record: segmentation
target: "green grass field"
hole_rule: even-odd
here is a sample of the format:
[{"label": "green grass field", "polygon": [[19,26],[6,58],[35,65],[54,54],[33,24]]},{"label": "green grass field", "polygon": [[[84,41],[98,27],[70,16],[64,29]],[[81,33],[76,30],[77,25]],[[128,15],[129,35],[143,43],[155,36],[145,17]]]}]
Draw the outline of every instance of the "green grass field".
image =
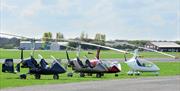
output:
[{"label": "green grass field", "polygon": [[[66,77],[67,73],[63,74],[60,74],[60,79],[58,80],[53,80],[52,75],[43,75],[40,80],[35,80],[33,75],[29,75],[26,80],[23,80],[19,79],[19,74],[15,74],[5,73],[0,72],[0,89],[4,88],[13,87],[25,86],[32,85],[52,84],[63,83],[69,83],[76,82],[89,81],[102,80],[119,79],[133,78],[148,77],[157,77],[151,73],[144,73],[140,76],[129,76],[128,77],[127,72],[129,69],[125,63],[121,63],[122,68],[122,72],[118,73],[120,74],[119,77],[115,77],[114,74],[105,74],[105,76],[101,78],[96,78],[94,74],[92,77],[85,76],[87,77],[81,78],[80,79],[79,74],[73,74],[75,75],[71,78],[72,77]],[[180,62],[154,62],[161,68],[159,77],[160,76],[171,76],[180,75]],[[23,69],[22,68],[21,73],[26,73],[27,71],[27,69]],[[1,71],[1,66],[0,69]]]},{"label": "green grass field", "polygon": [[[35,57],[36,58],[37,58],[37,54],[41,54],[44,58],[50,58],[50,55],[52,55],[57,58],[61,59],[65,59],[66,57],[65,51],[51,51],[47,50],[49,51],[45,50],[47,51],[41,50],[36,50],[34,55]],[[19,59],[20,57],[20,50],[12,50],[4,49],[0,49],[0,59],[9,58]],[[101,51],[101,55],[100,53],[101,58],[106,59],[120,58],[124,58],[123,54],[118,52],[108,50],[105,50]],[[141,55],[145,58],[165,58],[168,57],[154,52],[140,52],[140,56]],[[85,56],[86,55],[90,58],[94,58],[96,53],[96,51],[94,50],[89,51],[95,54],[89,54],[88,56],[88,51],[82,51],[80,55],[81,55],[81,58]],[[28,50],[25,50],[24,52],[24,56],[25,58],[30,56],[30,55],[32,51]],[[77,57],[76,56],[76,51],[70,51],[69,53],[71,58]],[[170,54],[180,57],[180,52],[168,52],[168,54]],[[128,54],[127,57],[131,57],[133,55]]]}]

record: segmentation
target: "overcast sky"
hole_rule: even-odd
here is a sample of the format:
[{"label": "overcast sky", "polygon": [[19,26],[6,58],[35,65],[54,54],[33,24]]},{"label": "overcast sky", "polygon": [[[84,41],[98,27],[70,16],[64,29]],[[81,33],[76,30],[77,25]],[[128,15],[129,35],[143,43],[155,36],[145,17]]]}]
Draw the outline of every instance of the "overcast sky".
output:
[{"label": "overcast sky", "polygon": [[56,32],[60,32],[64,34],[65,38],[71,38],[78,37],[82,31],[83,31],[89,34],[89,37],[93,38],[96,33],[101,33],[106,34],[106,38],[109,40],[114,39],[127,39],[132,40],[130,39],[151,40],[180,40],[180,0],[0,0],[0,14],[1,18],[0,27],[0,32],[16,34],[31,37],[42,37],[42,32],[50,32],[54,33],[54,37]]}]

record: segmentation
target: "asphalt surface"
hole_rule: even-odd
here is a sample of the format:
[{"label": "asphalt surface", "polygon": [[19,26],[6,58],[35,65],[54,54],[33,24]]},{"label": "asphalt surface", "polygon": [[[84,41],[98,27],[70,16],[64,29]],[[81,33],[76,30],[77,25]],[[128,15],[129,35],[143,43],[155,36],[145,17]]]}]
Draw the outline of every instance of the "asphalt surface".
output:
[{"label": "asphalt surface", "polygon": [[161,77],[143,78],[123,79],[115,80],[97,81],[84,82],[74,83],[63,84],[45,85],[38,85],[34,86],[20,87],[15,88],[3,89],[0,91],[180,91],[180,76],[174,76],[170,77]]}]

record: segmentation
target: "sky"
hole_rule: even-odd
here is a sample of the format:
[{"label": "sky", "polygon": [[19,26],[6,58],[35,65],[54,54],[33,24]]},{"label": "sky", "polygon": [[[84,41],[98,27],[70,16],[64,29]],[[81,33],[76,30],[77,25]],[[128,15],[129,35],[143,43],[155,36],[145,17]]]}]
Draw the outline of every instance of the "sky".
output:
[{"label": "sky", "polygon": [[15,34],[29,37],[40,38],[44,32],[52,32],[55,38],[55,33],[60,32],[64,34],[65,38],[72,38],[79,37],[82,32],[88,33],[88,36],[93,39],[96,33],[101,33],[106,35],[107,40],[121,39],[136,40],[180,40],[180,0],[0,0],[0,33],[6,33]]}]

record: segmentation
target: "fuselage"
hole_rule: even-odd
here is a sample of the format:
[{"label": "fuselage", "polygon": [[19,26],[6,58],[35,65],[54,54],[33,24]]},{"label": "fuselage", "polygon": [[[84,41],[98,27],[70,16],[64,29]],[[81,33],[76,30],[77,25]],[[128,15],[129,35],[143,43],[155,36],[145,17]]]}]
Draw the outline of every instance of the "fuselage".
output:
[{"label": "fuselage", "polygon": [[156,72],[160,70],[160,68],[151,62],[143,60],[143,61],[138,59],[134,57],[129,60],[125,62],[133,71],[149,72]]}]

